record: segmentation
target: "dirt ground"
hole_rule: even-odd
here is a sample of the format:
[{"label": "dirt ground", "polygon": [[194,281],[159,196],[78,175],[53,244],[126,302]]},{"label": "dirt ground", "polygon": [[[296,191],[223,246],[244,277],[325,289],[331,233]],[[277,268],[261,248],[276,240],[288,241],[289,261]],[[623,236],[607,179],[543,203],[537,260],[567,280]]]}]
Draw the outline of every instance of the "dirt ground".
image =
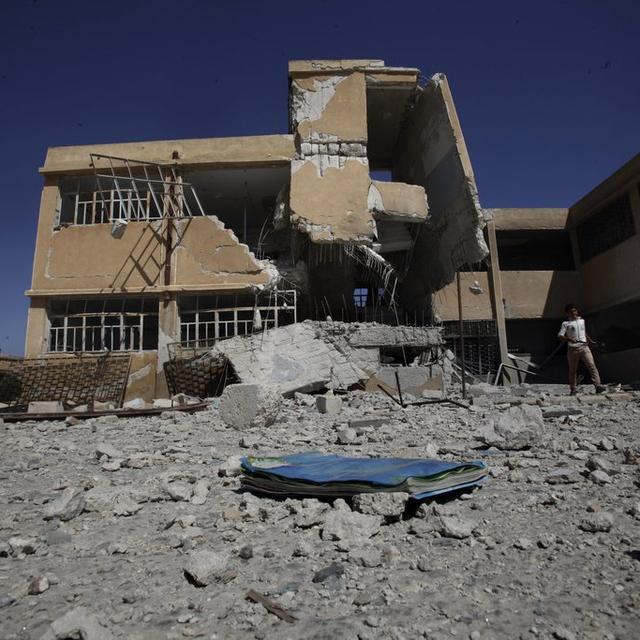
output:
[{"label": "dirt ground", "polygon": [[[350,392],[339,415],[320,415],[309,396],[285,401],[274,426],[240,431],[225,426],[214,403],[210,410],[192,414],[174,412],[152,417],[9,423],[0,426],[0,639],[81,638],[85,640],[199,638],[335,638],[620,639],[638,638],[640,626],[640,394],[553,396],[546,389],[521,387],[495,396],[479,389],[471,410],[444,404],[402,408],[384,396]],[[444,501],[404,505],[406,496],[382,496],[363,508],[340,499],[332,501],[263,498],[239,492],[238,455],[314,451],[360,456],[437,457],[448,460],[484,460],[490,467],[490,479],[481,489]],[[289,623],[245,596],[251,588],[296,618]],[[530,414],[512,406],[534,407]]]}]

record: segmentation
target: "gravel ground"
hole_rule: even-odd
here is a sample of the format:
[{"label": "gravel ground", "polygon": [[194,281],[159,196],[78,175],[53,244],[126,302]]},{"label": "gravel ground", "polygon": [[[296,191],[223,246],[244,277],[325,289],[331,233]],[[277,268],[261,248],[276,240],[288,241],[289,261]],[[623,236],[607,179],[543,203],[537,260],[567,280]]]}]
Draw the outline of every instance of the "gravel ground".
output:
[{"label": "gravel ground", "polygon": [[[480,395],[471,410],[443,404],[401,408],[385,397],[356,392],[347,395],[340,415],[320,415],[308,396],[285,401],[274,426],[240,431],[224,425],[215,406],[205,412],[133,418],[101,417],[96,419],[4,424],[0,462],[0,637],[5,640],[78,638],[86,640],[180,638],[488,638],[637,639],[640,626],[640,396],[628,393],[570,398],[527,387],[514,395]],[[483,459],[490,467],[490,479],[482,489],[438,503],[405,504],[405,494],[352,502],[262,498],[239,492],[238,455],[288,453],[311,450],[370,456],[438,457],[449,460]],[[288,622],[245,596],[252,589],[296,619]]]}]

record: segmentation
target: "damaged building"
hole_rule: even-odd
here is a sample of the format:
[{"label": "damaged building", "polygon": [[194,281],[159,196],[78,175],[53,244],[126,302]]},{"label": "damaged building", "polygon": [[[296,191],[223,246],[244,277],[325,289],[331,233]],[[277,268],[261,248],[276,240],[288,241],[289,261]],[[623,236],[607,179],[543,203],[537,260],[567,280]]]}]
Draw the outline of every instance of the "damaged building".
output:
[{"label": "damaged building", "polygon": [[[576,263],[586,203],[567,210],[482,210],[469,157],[447,79],[442,73],[425,80],[416,68],[387,67],[381,60],[314,60],[289,63],[289,134],[126,143],[50,148],[41,172],[44,178],[34,260],[25,351],[27,360],[127,353],[131,357],[121,401],[165,397],[175,390],[166,374],[168,362],[178,354],[224,353],[223,342],[309,321],[340,324],[359,323],[427,328],[440,323],[454,351],[463,329],[469,372],[493,376],[499,363],[509,361],[509,349],[531,359],[548,348],[541,342],[554,333],[564,300],[573,298],[579,278],[592,278],[585,255]],[[441,345],[440,331],[427,329],[414,341],[389,331],[375,343],[353,347],[361,355],[367,347],[365,375],[374,376],[378,365],[419,361],[434,346]],[[639,214],[637,183],[629,201],[637,227]],[[343,356],[345,337],[331,338]],[[595,310],[610,302],[584,300]]]}]

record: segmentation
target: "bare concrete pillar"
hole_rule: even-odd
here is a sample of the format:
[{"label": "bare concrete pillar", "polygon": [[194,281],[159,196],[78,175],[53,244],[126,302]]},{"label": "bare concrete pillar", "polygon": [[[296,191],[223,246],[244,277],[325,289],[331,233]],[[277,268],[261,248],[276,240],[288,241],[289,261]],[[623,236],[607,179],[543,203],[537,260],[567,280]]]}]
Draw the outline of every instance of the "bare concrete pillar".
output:
[{"label": "bare concrete pillar", "polygon": [[169,356],[168,345],[180,341],[180,333],[177,294],[165,294],[165,298],[160,300],[159,305],[158,332],[158,352],[156,386],[156,397],[168,397],[168,390],[164,373],[163,364],[169,360]]},{"label": "bare concrete pillar", "polygon": [[47,298],[31,298],[31,300],[28,312],[27,327],[25,339],[25,357],[36,357],[44,353],[46,349],[48,335]]}]

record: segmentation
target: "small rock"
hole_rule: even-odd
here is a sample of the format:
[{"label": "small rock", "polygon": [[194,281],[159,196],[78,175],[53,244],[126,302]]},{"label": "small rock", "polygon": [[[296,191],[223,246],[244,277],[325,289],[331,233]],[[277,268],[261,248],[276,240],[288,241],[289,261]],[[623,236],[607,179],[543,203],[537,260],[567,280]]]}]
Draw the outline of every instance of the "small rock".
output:
[{"label": "small rock", "polygon": [[9,538],[8,542],[12,555],[16,556],[20,554],[31,555],[36,553],[38,545],[37,539],[33,537],[25,537],[16,536]]},{"label": "small rock", "polygon": [[240,439],[239,445],[243,448],[248,448],[246,449],[254,448],[258,448],[261,440],[259,436],[250,434],[245,436]]},{"label": "small rock", "polygon": [[53,622],[51,624],[45,633],[41,636],[40,640],[64,640],[70,638],[80,638],[83,640],[113,640],[114,636],[109,630],[102,625],[95,614],[85,607],[78,607],[68,612]]},{"label": "small rock", "polygon": [[229,560],[228,555],[211,550],[204,549],[191,552],[184,566],[184,571],[186,579],[197,587],[204,587],[214,582],[222,581],[228,568]]},{"label": "small rock", "polygon": [[337,430],[337,443],[340,444],[345,445],[354,443],[357,439],[357,432],[353,429],[349,427],[343,427]]},{"label": "small rock", "polygon": [[610,476],[615,475],[619,473],[619,469],[612,463],[611,463],[604,458],[600,456],[593,456],[587,460],[586,465],[587,469],[594,471],[599,470],[604,472]]},{"label": "small rock", "polygon": [[601,470],[597,469],[597,470],[590,472],[588,476],[590,480],[596,484],[601,485],[609,484],[612,479],[608,474]]},{"label": "small rock", "polygon": [[353,506],[355,510],[361,513],[371,515],[378,515],[390,517],[401,517],[404,512],[407,500],[409,495],[403,492],[380,492],[378,493],[364,493],[357,495],[353,498]]},{"label": "small rock", "polygon": [[254,554],[253,553],[253,548],[249,545],[245,545],[239,550],[238,555],[241,559],[247,560],[252,558]]},{"label": "small rock", "polygon": [[229,458],[219,467],[218,471],[218,475],[222,477],[232,477],[240,475],[242,472],[241,460],[241,456],[235,455]]},{"label": "small rock", "polygon": [[521,537],[515,541],[513,546],[517,549],[522,550],[527,550],[532,548],[533,544],[531,540],[525,537]]},{"label": "small rock", "polygon": [[570,484],[579,482],[583,479],[579,472],[575,469],[567,467],[561,467],[553,470],[546,476],[545,481],[548,484]]},{"label": "small rock", "polygon": [[30,582],[27,589],[27,593],[30,595],[38,595],[43,593],[48,590],[50,585],[47,577],[43,575],[32,578]]},{"label": "small rock", "polygon": [[319,413],[335,416],[341,413],[342,409],[342,399],[338,396],[333,395],[332,393],[328,393],[328,394],[316,396],[316,407]]},{"label": "small rock", "polygon": [[313,577],[312,580],[313,583],[322,583],[329,579],[334,577],[338,578],[342,577],[344,573],[344,569],[343,565],[336,563],[332,563],[332,564],[316,572]]},{"label": "small rock", "polygon": [[84,510],[85,504],[84,490],[73,487],[67,487],[59,497],[45,507],[44,516],[45,520],[56,518],[62,521],[68,521],[78,516]]},{"label": "small rock", "polygon": [[96,446],[95,455],[97,459],[104,457],[115,459],[116,458],[124,458],[123,453],[117,449],[112,445],[107,443],[100,443]]},{"label": "small rock", "polygon": [[9,606],[14,603],[16,601],[14,597],[8,594],[0,594],[0,609]]},{"label": "small rock", "polygon": [[124,492],[115,496],[112,507],[113,514],[117,516],[124,516],[124,517],[133,515],[139,511],[143,507],[133,499],[130,494]]},{"label": "small rock", "polygon": [[583,531],[595,533],[598,532],[606,532],[610,531],[614,522],[613,514],[606,512],[597,512],[589,515],[587,518],[583,519],[579,526]]},{"label": "small rock", "polygon": [[457,517],[447,516],[440,516],[440,525],[438,529],[439,533],[445,538],[464,539],[470,537],[474,528],[474,524],[466,520]]},{"label": "small rock", "polygon": [[187,482],[174,481],[165,484],[164,489],[171,499],[175,501],[189,501],[193,493],[193,488],[191,484]]},{"label": "small rock", "polygon": [[196,482],[194,486],[193,493],[191,499],[191,503],[197,505],[204,505],[208,497],[210,484],[208,480],[202,479]]}]

